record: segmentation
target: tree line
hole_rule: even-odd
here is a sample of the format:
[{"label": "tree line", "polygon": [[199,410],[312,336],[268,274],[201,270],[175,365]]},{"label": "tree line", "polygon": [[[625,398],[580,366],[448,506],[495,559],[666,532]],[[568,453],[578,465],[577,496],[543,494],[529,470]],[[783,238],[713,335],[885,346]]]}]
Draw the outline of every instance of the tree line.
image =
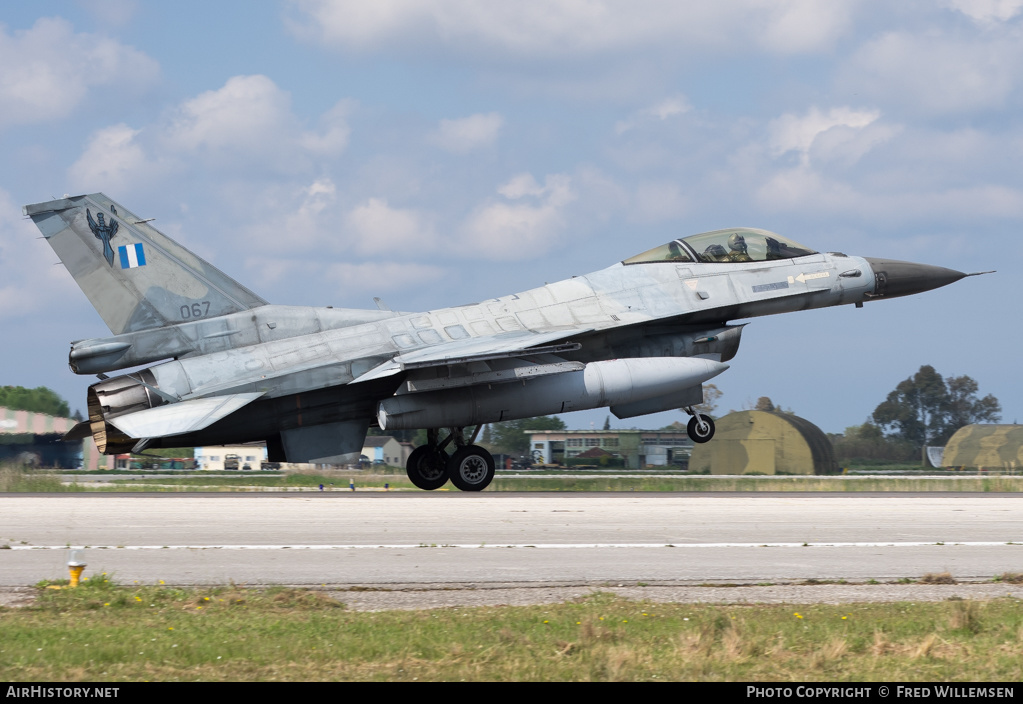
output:
[{"label": "tree line", "polygon": [[46,387],[38,387],[34,389],[30,389],[19,386],[0,386],[0,407],[16,410],[21,410],[45,414],[60,417],[68,417],[70,413],[68,403],[60,397],[57,393]]},{"label": "tree line", "polygon": [[906,461],[919,460],[922,447],[945,445],[956,431],[967,425],[983,423],[998,423],[1001,419],[1001,405],[991,393],[979,398],[979,384],[967,375],[943,377],[930,365],[923,365],[914,375],[899,383],[864,424],[847,428],[844,434],[832,437],[838,459],[863,459]]}]

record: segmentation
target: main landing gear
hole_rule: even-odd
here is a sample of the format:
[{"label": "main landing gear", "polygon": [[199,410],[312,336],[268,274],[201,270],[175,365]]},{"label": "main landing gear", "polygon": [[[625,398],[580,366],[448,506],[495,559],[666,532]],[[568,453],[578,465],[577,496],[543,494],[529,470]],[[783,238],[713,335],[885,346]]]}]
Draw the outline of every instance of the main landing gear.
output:
[{"label": "main landing gear", "polygon": [[[483,491],[492,481],[495,474],[495,464],[492,456],[485,448],[472,444],[483,425],[478,425],[468,443],[463,436],[463,427],[453,428],[451,434],[439,443],[439,429],[429,429],[427,433],[428,443],[415,449],[408,458],[406,469],[410,481],[420,489],[433,490],[440,488],[449,480],[461,491]],[[454,440],[455,446],[453,454],[449,455],[445,449]]]},{"label": "main landing gear", "polygon": [[690,438],[696,443],[705,443],[713,438],[715,431],[715,425],[713,420],[708,416],[700,414],[692,407],[686,407],[684,410],[692,416],[687,425],[687,432]]}]

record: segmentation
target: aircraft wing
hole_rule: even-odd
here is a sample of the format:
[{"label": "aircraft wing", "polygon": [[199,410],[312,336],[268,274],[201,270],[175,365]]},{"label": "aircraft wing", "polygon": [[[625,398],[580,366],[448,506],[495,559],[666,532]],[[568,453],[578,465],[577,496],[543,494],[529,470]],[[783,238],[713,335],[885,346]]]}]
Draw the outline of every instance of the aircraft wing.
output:
[{"label": "aircraft wing", "polygon": [[527,330],[517,331],[453,342],[421,349],[399,355],[356,378],[350,383],[357,383],[385,377],[404,371],[502,359],[509,359],[556,353],[578,349],[578,343],[550,344],[591,332],[592,328],[572,328],[542,333],[537,333]]},{"label": "aircraft wing", "polygon": [[172,436],[202,430],[262,396],[264,392],[253,392],[188,400],[135,412],[113,418],[107,421],[131,438],[148,438]]}]

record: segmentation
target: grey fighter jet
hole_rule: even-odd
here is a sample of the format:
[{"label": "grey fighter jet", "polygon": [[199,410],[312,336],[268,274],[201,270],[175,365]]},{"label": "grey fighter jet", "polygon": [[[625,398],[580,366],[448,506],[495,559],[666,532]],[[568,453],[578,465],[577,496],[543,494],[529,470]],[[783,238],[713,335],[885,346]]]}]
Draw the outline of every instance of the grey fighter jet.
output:
[{"label": "grey fighter jet", "polygon": [[[683,407],[692,416],[687,429],[695,442],[707,442],[714,434],[714,422],[694,409],[703,400],[702,384],[726,370],[737,351],[743,326],[731,320],[903,296],[951,284],[968,274],[936,266],[817,252],[774,233],[752,228],[724,229],[677,239],[596,272],[475,304],[416,313],[274,305],[261,298],[101,193],[64,198],[23,207],[109,327],[113,336],[72,342],[69,362],[74,373],[100,375],[87,392],[88,419],[69,433],[71,439],[92,435],[101,452],[114,454],[154,447],[211,445],[266,441],[270,461],[338,463],[361,450],[368,429],[427,429],[428,442],[411,453],[406,469],[416,487],[436,490],[449,480],[462,491],[482,491],[494,477],[494,458],[474,441],[481,424],[607,406],[620,419]],[[144,368],[113,378],[105,373],[140,366]]]}]

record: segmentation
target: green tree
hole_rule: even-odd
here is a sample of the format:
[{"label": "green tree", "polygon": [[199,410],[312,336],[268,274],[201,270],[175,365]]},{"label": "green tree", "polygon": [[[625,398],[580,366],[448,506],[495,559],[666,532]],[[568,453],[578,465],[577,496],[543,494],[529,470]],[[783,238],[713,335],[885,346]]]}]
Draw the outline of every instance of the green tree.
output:
[{"label": "green tree", "polygon": [[38,387],[34,389],[29,389],[19,386],[1,386],[0,391],[0,406],[13,410],[22,410],[61,417],[68,417],[70,413],[68,404],[57,393],[46,387]]},{"label": "green tree", "polygon": [[543,416],[539,417],[490,424],[491,430],[491,435],[490,449],[509,454],[526,454],[529,450],[529,436],[524,433],[528,430],[564,430],[566,426],[562,420],[556,416]]},{"label": "green tree", "polygon": [[851,460],[864,460],[898,462],[908,462],[919,459],[919,452],[912,444],[902,439],[885,437],[880,427],[868,421],[861,425],[846,428],[843,434],[829,435],[835,451],[836,458],[840,463]]},{"label": "green tree", "polygon": [[887,432],[889,437],[897,437],[910,443],[918,450],[924,446],[944,444],[956,430],[971,423],[996,422],[1000,419],[1000,403],[991,395],[977,399],[978,384],[969,376],[942,378],[931,365],[923,365],[916,374],[900,383],[874,411],[872,420]]},{"label": "green tree", "polygon": [[979,390],[977,382],[970,377],[964,376],[947,378],[948,397],[946,425],[946,431],[949,437],[959,428],[976,423],[996,423],[1001,419],[1001,408],[997,399],[991,393],[980,399],[976,398]]}]

